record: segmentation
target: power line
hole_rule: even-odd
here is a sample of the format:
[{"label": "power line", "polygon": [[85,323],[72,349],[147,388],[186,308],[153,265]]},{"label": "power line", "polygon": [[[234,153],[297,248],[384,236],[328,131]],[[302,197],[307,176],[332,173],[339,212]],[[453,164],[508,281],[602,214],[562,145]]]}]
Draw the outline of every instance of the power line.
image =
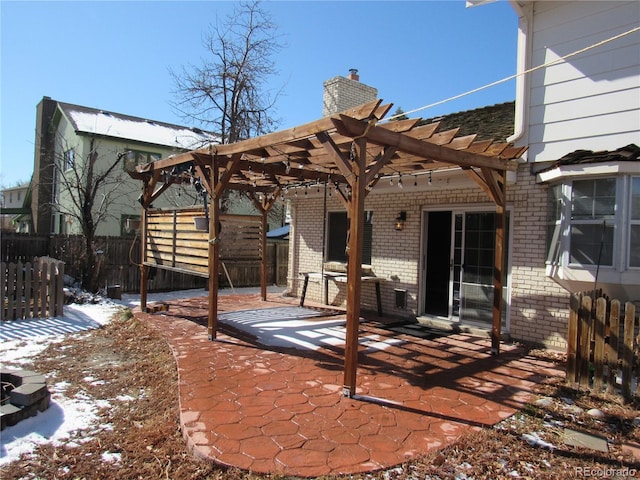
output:
[{"label": "power line", "polygon": [[463,97],[492,87],[506,82],[533,72],[567,60],[567,59],[583,53],[636,32],[640,30],[640,27],[636,27],[630,30],[601,41],[548,62],[502,79],[471,90],[412,110],[383,119],[386,121],[396,118],[440,105]]}]

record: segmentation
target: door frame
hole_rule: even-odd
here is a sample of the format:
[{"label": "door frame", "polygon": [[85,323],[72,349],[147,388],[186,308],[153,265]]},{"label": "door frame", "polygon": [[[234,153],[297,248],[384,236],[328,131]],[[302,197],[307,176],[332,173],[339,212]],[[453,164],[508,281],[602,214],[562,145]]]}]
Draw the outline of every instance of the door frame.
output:
[{"label": "door frame", "polygon": [[[451,314],[452,309],[451,296],[451,285],[454,277],[450,277],[449,298],[449,313],[448,318],[426,314],[424,310],[426,283],[426,251],[428,235],[428,213],[433,212],[440,212],[449,211],[452,215],[452,242],[454,242],[454,231],[455,223],[454,219],[456,214],[471,212],[496,212],[496,204],[488,203],[481,204],[447,204],[435,206],[422,206],[420,214],[420,235],[418,275],[418,300],[417,317],[423,317],[432,318],[453,324],[460,325],[460,317],[453,318]],[[513,248],[514,216],[512,206],[507,206],[506,211],[508,215],[508,229],[509,235],[507,239],[508,250],[506,251],[507,261],[503,288],[505,301],[505,323],[502,331],[507,334],[510,330],[511,294],[512,296],[511,277]],[[491,325],[486,325],[487,329],[491,330]],[[479,324],[471,323],[475,326]]]}]

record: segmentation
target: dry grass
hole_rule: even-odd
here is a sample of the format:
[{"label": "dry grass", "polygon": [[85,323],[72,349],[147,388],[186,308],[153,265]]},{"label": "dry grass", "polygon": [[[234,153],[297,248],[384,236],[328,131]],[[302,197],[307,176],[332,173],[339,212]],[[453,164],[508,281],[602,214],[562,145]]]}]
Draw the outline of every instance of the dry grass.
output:
[{"label": "dry grass", "polygon": [[[167,345],[159,333],[128,313],[118,317],[104,328],[71,337],[60,343],[53,344],[35,359],[31,369],[46,373],[49,384],[68,382],[72,384],[65,394],[71,397],[79,392],[92,398],[109,400],[127,394],[136,400],[128,402],[111,402],[112,407],[99,410],[100,420],[93,430],[86,431],[72,445],[57,447],[45,445],[0,469],[1,479],[169,479],[178,480],[215,479],[250,480],[284,478],[280,476],[259,476],[246,472],[226,469],[194,458],[186,449],[179,427],[175,361]],[[591,468],[593,472],[629,467],[640,468],[631,455],[622,449],[623,442],[640,442],[640,428],[637,424],[638,404],[624,405],[614,398],[592,396],[554,384],[540,385],[540,395],[552,399],[546,406],[531,406],[495,427],[472,433],[441,451],[427,452],[423,459],[382,472],[347,477],[351,479],[491,479],[534,478],[554,479],[581,478],[580,468]],[[603,453],[566,446],[562,441],[563,427],[605,435],[610,439],[610,452]],[[528,445],[521,435],[535,432],[556,448],[551,449]],[[585,413],[589,408],[599,408],[607,416],[597,420]],[[105,453],[120,453],[121,462],[110,462],[103,459]],[[571,398],[578,409],[568,404],[566,398]]]}]

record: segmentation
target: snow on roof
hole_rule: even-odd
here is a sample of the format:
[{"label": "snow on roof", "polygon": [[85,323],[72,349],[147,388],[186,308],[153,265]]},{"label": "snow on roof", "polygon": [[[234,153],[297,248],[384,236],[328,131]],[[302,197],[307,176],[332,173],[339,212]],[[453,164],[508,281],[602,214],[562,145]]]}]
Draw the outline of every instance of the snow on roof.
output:
[{"label": "snow on roof", "polygon": [[188,150],[196,149],[206,144],[219,141],[217,137],[210,133],[194,128],[176,125],[110,112],[74,105],[59,103],[60,107],[72,123],[77,132],[88,133],[140,142],[147,143]]}]

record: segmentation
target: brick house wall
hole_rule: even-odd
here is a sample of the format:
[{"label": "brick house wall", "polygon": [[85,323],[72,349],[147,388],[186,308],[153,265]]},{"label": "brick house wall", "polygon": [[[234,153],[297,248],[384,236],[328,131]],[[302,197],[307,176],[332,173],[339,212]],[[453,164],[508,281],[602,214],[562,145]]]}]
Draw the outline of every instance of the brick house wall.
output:
[{"label": "brick house wall", "polygon": [[[424,210],[479,206],[491,212],[496,208],[483,191],[464,176],[441,178],[434,175],[433,185],[428,185],[423,177],[418,180],[418,186],[413,188],[413,179],[405,182],[405,189],[383,186],[368,194],[364,210],[373,211],[372,230],[372,271],[383,280],[381,284],[382,303],[385,316],[415,319],[418,314],[421,283],[421,248]],[[530,174],[529,165],[521,165],[517,174],[517,183],[508,185],[507,205],[511,214],[510,241],[510,302],[506,332],[515,340],[536,344],[555,349],[564,349],[568,310],[568,293],[545,274],[546,244],[546,186],[535,183],[535,177]],[[300,297],[302,286],[301,272],[321,272],[322,266],[324,209],[322,193],[310,192],[306,195],[289,192],[286,197],[291,201],[292,217],[290,237],[289,282],[290,294]],[[345,307],[346,283],[328,281],[328,304]],[[375,285],[364,283],[362,289],[362,309],[376,311]],[[323,283],[310,280],[305,298],[318,302],[324,302]],[[407,304],[405,309],[396,308],[394,288],[407,290]],[[327,212],[345,210],[334,194],[327,198]],[[404,230],[398,232],[394,227],[395,219],[400,211],[406,211],[407,219]]]},{"label": "brick house wall", "polygon": [[517,184],[509,187],[508,205],[513,206],[513,225],[511,243],[511,289],[510,334],[514,339],[543,345],[548,348],[565,350],[569,305],[569,293],[545,274],[545,263],[547,255],[546,242],[547,185],[536,184],[535,176],[530,173],[530,164],[522,164],[517,173]]}]

